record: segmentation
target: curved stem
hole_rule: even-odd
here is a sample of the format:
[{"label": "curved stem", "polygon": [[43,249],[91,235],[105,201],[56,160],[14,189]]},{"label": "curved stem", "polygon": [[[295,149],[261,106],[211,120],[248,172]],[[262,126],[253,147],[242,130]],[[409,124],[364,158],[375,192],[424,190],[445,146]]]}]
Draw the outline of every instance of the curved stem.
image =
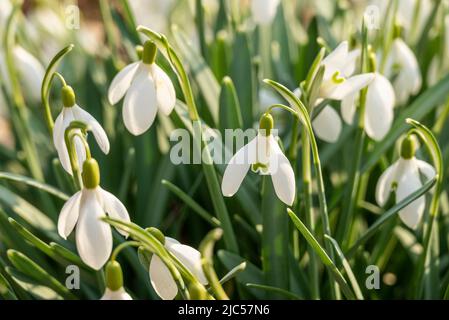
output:
[{"label": "curved stem", "polygon": [[111,261],[115,261],[119,253],[124,249],[131,246],[133,247],[137,247],[141,246],[141,243],[136,241],[126,241],[117,246],[112,253],[110,259]]}]

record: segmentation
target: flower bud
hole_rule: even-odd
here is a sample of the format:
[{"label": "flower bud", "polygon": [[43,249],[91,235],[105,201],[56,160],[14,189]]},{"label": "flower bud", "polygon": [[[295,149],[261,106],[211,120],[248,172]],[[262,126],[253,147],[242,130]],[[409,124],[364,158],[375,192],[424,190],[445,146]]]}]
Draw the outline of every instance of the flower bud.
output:
[{"label": "flower bud", "polygon": [[146,41],[143,47],[142,58],[142,62],[146,64],[153,64],[155,61],[157,53],[157,46],[151,41]]},{"label": "flower bud", "polygon": [[72,87],[66,85],[62,87],[62,91],[61,91],[63,106],[66,107],[72,107],[75,105],[76,99],[75,93]]},{"label": "flower bud", "polygon": [[163,233],[158,229],[154,227],[150,227],[145,230],[155,237],[163,244],[165,244],[165,237]]},{"label": "flower bud", "polygon": [[404,159],[410,159],[414,157],[415,153],[415,149],[416,149],[415,145],[414,136],[412,135],[407,135],[407,137],[402,141],[401,148],[401,157]]},{"label": "flower bud", "polygon": [[269,113],[264,113],[260,119],[259,128],[262,135],[269,136],[271,133],[272,128],[273,130],[274,125],[274,121],[272,115]]},{"label": "flower bud", "polygon": [[86,160],[83,165],[82,177],[83,183],[85,188],[90,189],[94,189],[99,185],[100,181],[100,173],[98,164],[96,160],[92,158]]},{"label": "flower bud", "polygon": [[105,276],[106,280],[106,287],[113,291],[116,291],[123,287],[123,276],[122,269],[120,265],[117,261],[109,261],[106,266]]}]

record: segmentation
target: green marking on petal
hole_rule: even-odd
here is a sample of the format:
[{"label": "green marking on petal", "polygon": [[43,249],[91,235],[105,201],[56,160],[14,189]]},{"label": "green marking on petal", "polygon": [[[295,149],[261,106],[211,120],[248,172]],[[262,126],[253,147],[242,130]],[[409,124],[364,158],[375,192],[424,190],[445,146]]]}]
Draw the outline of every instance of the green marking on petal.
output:
[{"label": "green marking on petal", "polygon": [[336,84],[341,84],[346,80],[345,78],[340,76],[340,71],[336,71],[332,76],[332,82]]}]

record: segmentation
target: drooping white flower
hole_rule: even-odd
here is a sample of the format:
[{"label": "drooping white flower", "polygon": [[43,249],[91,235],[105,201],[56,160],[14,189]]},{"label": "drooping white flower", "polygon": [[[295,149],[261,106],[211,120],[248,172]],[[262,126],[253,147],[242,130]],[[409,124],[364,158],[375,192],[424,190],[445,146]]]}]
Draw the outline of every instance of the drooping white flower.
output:
[{"label": "drooping white flower", "polygon": [[[105,131],[95,118],[76,104],[75,95],[73,89],[69,86],[64,86],[62,90],[63,109],[56,119],[53,130],[53,141],[63,168],[70,174],[72,174],[72,170],[70,160],[65,141],[65,131],[72,121],[80,121],[85,123],[90,128],[100,148],[105,154],[109,153],[110,146],[108,138]],[[77,156],[80,169],[86,158],[85,150],[82,141],[77,137],[73,138]]]},{"label": "drooping white flower", "polygon": [[147,131],[151,126],[159,109],[163,114],[168,115],[172,112],[176,102],[176,94],[172,82],[166,73],[154,63],[157,49],[154,43],[147,41],[144,45],[142,60],[131,64],[127,66],[116,75],[109,88],[108,96],[110,104],[116,104],[125,95],[123,109],[122,111],[124,123],[129,132],[135,135],[140,135]]},{"label": "drooping white flower", "polygon": [[251,167],[253,171],[263,175],[270,175],[274,186],[275,192],[279,199],[289,206],[292,205],[295,197],[295,179],[294,172],[289,161],[282,151],[276,140],[272,134],[273,120],[271,114],[264,114],[261,119],[260,128],[258,135],[238,151],[230,160],[225,170],[221,186],[223,195],[227,197],[233,196],[238,190],[246,175]]},{"label": "drooping white flower", "polygon": [[109,261],[106,266],[105,276],[106,284],[106,288],[104,293],[100,300],[133,300],[131,296],[127,293],[123,286],[123,273],[120,264],[116,261]]},{"label": "drooping white flower", "polygon": [[280,0],[252,0],[251,5],[252,16],[257,25],[265,25],[270,24],[275,17]]},{"label": "drooping white flower", "polygon": [[427,80],[428,86],[432,86],[440,80],[443,75],[446,75],[446,73],[449,68],[449,62],[446,58],[447,54],[449,54],[449,16],[446,16],[444,20],[443,30],[444,36],[444,44],[438,53],[432,59],[428,69],[427,76]]},{"label": "drooping white flower", "polygon": [[422,76],[418,62],[413,52],[402,39],[396,38],[393,42],[391,50],[387,57],[385,69],[385,75],[390,79],[394,77],[393,84],[395,92],[397,103],[402,104],[406,103],[409,97],[418,93],[421,88],[422,82]]},{"label": "drooping white flower", "polygon": [[174,0],[133,0],[128,2],[136,20],[136,25],[144,25],[158,32],[163,33],[166,31],[168,24],[170,20],[169,18],[170,12],[174,4]]},{"label": "drooping white flower", "polygon": [[[178,288],[169,270],[160,258],[155,254],[153,254],[149,266],[149,273],[152,286],[158,295],[164,300],[173,300],[176,296],[178,292]],[[198,280],[201,284],[206,285],[208,282],[201,267],[201,255],[199,251],[189,246],[181,244],[176,240],[169,237],[165,237],[165,248],[177,258]]]},{"label": "drooping white flower", "polygon": [[124,288],[120,288],[120,289],[114,291],[108,288],[106,288],[103,296],[102,296],[100,300],[133,300],[131,296],[126,292]]},{"label": "drooping white flower", "polygon": [[[366,100],[364,121],[365,125],[365,131],[369,137],[377,141],[379,141],[383,139],[390,129],[393,121],[394,115],[395,95],[394,90],[389,80],[381,74],[376,72],[374,80],[368,85]],[[356,109],[356,99],[358,99],[359,94],[353,94],[342,100],[341,107],[342,116],[346,123],[352,124]]]},{"label": "drooping white flower", "polygon": [[[20,83],[23,87],[25,98],[34,103],[40,101],[40,94],[41,84],[44,77],[45,71],[41,63],[31,54],[22,47],[17,44],[12,51],[15,67],[17,71]],[[9,93],[11,90],[11,86],[6,65],[6,57],[4,52],[0,48],[0,74],[6,89]]]},{"label": "drooping white flower", "polygon": [[[112,194],[102,189],[99,185],[100,178],[98,164],[94,159],[89,159],[84,162],[82,175],[84,186],[81,190],[74,194],[64,205],[60,213],[58,221],[58,232],[61,237],[66,239],[76,226],[76,244],[78,252],[83,262],[94,269],[98,270],[107,262],[112,250],[112,233],[110,225],[100,219],[107,215],[113,218],[122,220],[126,222],[130,221],[129,215],[126,209],[119,199]],[[127,237],[127,233],[117,230],[117,231]]]},{"label": "drooping white flower", "polygon": [[[384,206],[390,196],[391,191],[395,193],[397,203],[401,201],[408,196],[422,187],[420,175],[422,175],[427,179],[432,179],[435,175],[435,169],[429,164],[421,160],[416,159],[414,155],[414,149],[412,137],[407,137],[402,144],[401,157],[384,172],[379,179],[376,188],[376,201],[380,206]],[[422,217],[425,207],[425,196],[423,195],[398,212],[402,221],[409,227],[413,229],[417,227]]]},{"label": "drooping white flower", "polygon": [[[323,79],[319,93],[319,98],[316,102],[317,106],[323,99],[340,100],[356,95],[360,90],[368,85],[375,77],[373,73],[369,73],[353,75],[356,69],[356,63],[357,59],[360,54],[360,50],[356,50],[348,51],[348,42],[344,41],[338,45],[336,49],[323,59],[322,64],[325,67]],[[321,139],[327,142],[336,142],[341,132],[342,126],[341,119],[337,113],[330,105],[326,105],[321,111],[312,121],[313,128],[317,136]],[[300,92],[298,89],[295,92],[298,96]]]}]

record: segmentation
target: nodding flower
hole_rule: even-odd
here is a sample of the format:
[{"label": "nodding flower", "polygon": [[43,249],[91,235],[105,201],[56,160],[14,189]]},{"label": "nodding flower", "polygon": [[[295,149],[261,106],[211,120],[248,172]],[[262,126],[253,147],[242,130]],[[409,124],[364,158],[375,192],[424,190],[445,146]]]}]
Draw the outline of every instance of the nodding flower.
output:
[{"label": "nodding flower", "polygon": [[290,206],[293,204],[295,196],[295,179],[294,172],[289,161],[282,151],[275,138],[272,133],[273,125],[273,118],[268,112],[261,117],[258,135],[252,140],[238,151],[230,160],[224,172],[222,184],[222,192],[224,196],[231,197],[237,192],[239,188],[250,168],[255,172],[264,175],[271,175],[272,180],[276,195],[281,201]]},{"label": "nodding flower", "polygon": [[[72,196],[64,205],[60,213],[58,221],[58,232],[60,236],[66,239],[76,226],[76,244],[78,252],[83,262],[94,269],[99,270],[107,261],[111,253],[113,244],[111,226],[100,219],[106,215],[106,214],[116,219],[120,219],[126,222],[130,221],[129,215],[124,205],[112,194],[100,187],[100,176],[98,164],[96,160],[92,158],[84,161],[82,176],[83,184],[83,188]],[[124,236],[128,236],[127,233],[118,229],[116,230]]]},{"label": "nodding flower", "polygon": [[[402,141],[401,151],[401,155],[399,159],[384,171],[377,182],[376,191],[376,201],[381,206],[385,205],[390,196],[391,192],[395,192],[396,204],[408,196],[422,187],[420,174],[429,180],[436,176],[435,169],[429,164],[421,160],[415,158],[415,148],[413,136],[408,136]],[[418,225],[422,217],[425,207],[425,195],[423,195],[399,211],[399,215],[402,221],[409,227],[415,229]]]},{"label": "nodding flower", "polygon": [[176,102],[176,94],[172,82],[168,76],[155,62],[157,51],[156,45],[152,41],[147,41],[144,45],[142,55],[142,61],[131,63],[119,72],[114,78],[109,88],[108,97],[110,103],[115,104],[125,96],[122,113],[125,126],[129,132],[136,136],[145,133],[152,125],[159,110],[165,115],[169,115],[172,111]]}]

